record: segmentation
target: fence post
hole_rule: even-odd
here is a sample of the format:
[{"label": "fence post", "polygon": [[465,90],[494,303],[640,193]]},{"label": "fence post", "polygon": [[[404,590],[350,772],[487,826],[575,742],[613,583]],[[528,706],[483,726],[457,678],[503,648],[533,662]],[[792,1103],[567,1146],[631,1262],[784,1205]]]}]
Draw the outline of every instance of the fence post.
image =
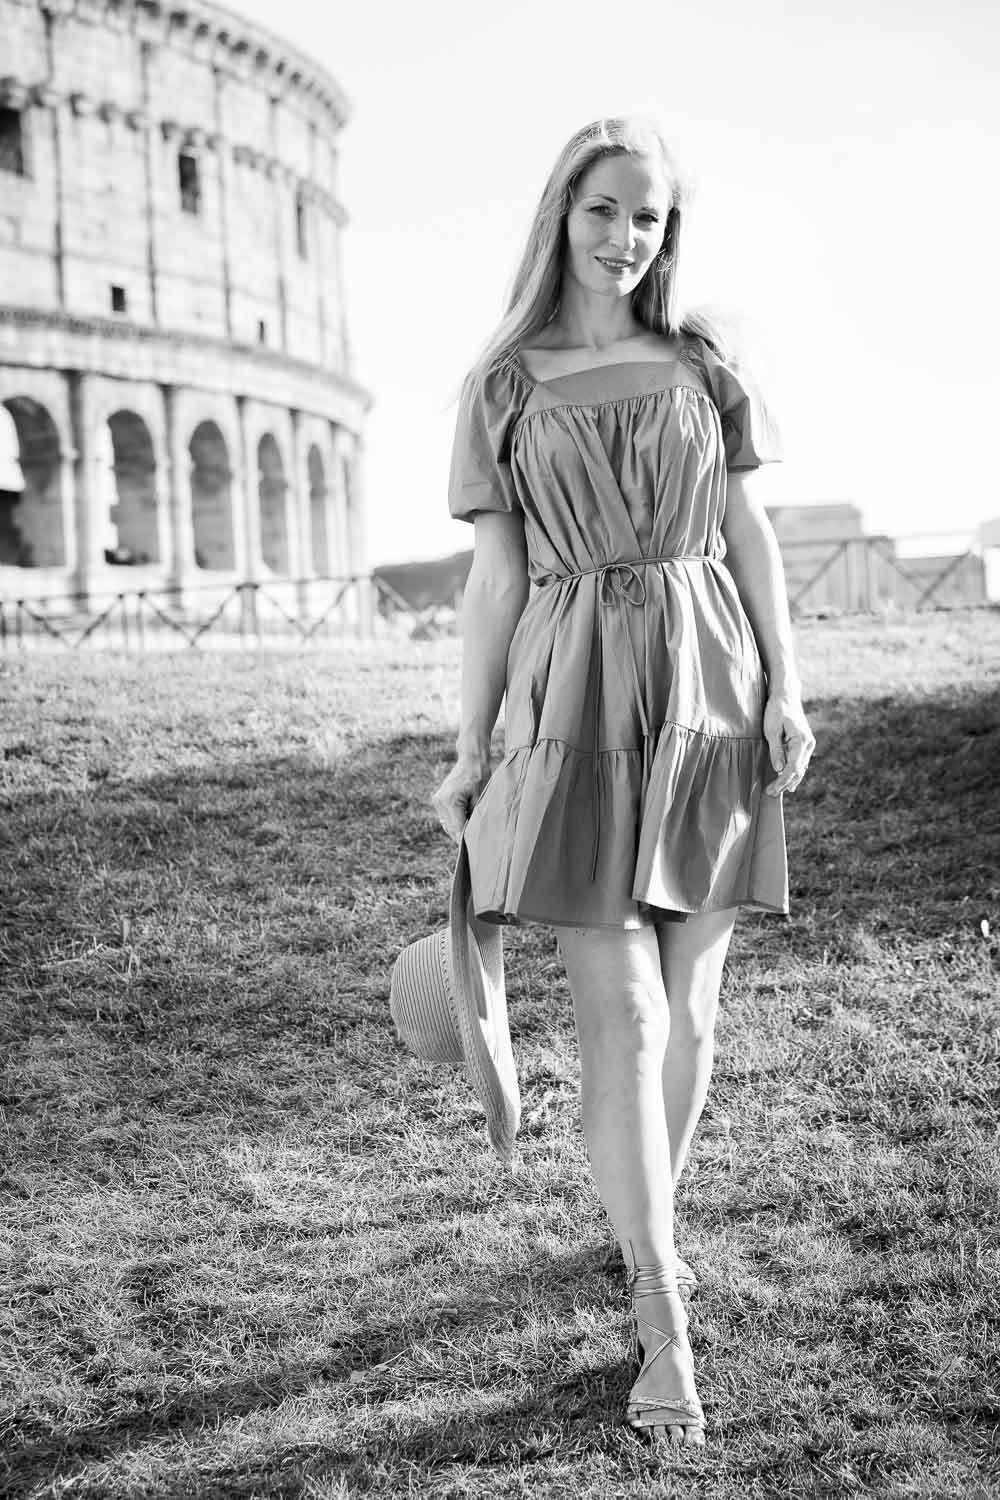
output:
[{"label": "fence post", "polygon": [[373,583],[370,575],[360,575],[357,581],[358,593],[357,633],[359,639],[371,640],[374,635],[374,592]]},{"label": "fence post", "polygon": [[244,645],[250,637],[258,634],[258,627],[255,586],[252,582],[244,582],[237,585],[239,601],[240,635]]}]

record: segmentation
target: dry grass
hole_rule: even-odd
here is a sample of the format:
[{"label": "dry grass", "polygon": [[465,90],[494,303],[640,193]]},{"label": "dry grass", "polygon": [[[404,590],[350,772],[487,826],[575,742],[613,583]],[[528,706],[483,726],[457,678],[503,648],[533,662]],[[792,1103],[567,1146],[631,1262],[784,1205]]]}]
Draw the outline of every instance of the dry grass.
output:
[{"label": "dry grass", "polygon": [[580,1139],[570,1002],[550,929],[507,930],[508,994],[526,1113],[516,1169],[506,1175],[489,1152],[472,1093],[454,1072],[413,1061],[397,1045],[387,1011],[388,966],[402,945],[444,921],[450,851],[426,801],[449,759],[458,706],[457,644],[253,657],[23,657],[0,663],[5,723],[2,1173],[0,1360],[4,1440],[0,1488],[6,1496],[344,1496],[789,1497],[853,1494],[971,1500],[1000,1493],[997,1202],[1000,615],[984,612],[802,627],[798,632],[819,748],[810,779],[788,807],[793,917],[743,916],[727,974],[714,1087],[679,1201],[680,1245],[703,1279],[690,1327],[711,1434],[704,1452],[658,1457],[620,1424],[629,1383],[624,1298]]}]

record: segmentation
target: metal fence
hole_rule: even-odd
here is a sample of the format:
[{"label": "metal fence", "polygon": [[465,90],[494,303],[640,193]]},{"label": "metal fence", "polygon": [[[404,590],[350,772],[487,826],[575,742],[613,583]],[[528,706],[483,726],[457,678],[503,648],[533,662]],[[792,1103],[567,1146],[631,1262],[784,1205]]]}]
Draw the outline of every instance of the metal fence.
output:
[{"label": "metal fence", "polygon": [[200,648],[235,648],[268,644],[302,645],[325,639],[368,639],[376,632],[378,584],[367,573],[334,577],[278,578],[185,586],[144,587],[109,591],[0,598],[0,648],[13,649],[45,645],[77,649],[89,646],[134,650]]},{"label": "metal fence", "polygon": [[[429,637],[456,632],[460,597],[451,589],[448,597],[429,602],[426,588],[410,600],[376,573],[324,577],[278,578],[73,593],[0,597],[0,650],[45,646],[79,649],[89,646],[130,650],[245,647],[266,644],[302,647],[329,640]],[[975,542],[955,553],[901,555],[893,538],[868,536],[826,541],[782,541],[781,546],[792,616],[871,612],[897,607],[916,610],[965,607],[989,602],[984,554]]]},{"label": "metal fence", "polygon": [[824,541],[784,540],[780,542],[792,615],[878,612],[891,607],[916,610],[973,606],[988,602],[987,576],[983,551],[971,535],[956,551],[900,551],[903,546],[925,545],[934,538],[891,538],[887,536],[861,536]]}]

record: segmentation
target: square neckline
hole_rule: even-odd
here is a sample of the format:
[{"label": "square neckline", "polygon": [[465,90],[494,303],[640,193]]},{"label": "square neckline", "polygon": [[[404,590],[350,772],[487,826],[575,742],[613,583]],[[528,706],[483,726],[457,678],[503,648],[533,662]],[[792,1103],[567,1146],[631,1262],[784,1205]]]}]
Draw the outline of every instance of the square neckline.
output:
[{"label": "square neckline", "polygon": [[547,387],[559,381],[579,376],[591,374],[601,370],[608,370],[630,366],[643,367],[659,367],[670,368],[679,365],[685,365],[686,361],[681,356],[676,356],[669,360],[654,359],[616,360],[580,368],[543,380],[534,377],[525,364],[518,349],[514,354],[514,359],[520,372],[533,387]]}]

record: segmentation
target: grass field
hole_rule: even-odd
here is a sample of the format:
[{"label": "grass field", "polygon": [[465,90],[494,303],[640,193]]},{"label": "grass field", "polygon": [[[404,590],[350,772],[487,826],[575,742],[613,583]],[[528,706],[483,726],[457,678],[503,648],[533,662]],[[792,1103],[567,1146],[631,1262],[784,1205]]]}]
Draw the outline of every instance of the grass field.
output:
[{"label": "grass field", "polygon": [[0,1120],[0,1492],[5,1496],[403,1496],[703,1497],[709,1500],[861,1494],[927,1500],[1000,1496],[1000,1312],[997,1107],[1000,1096],[1000,612],[986,611],[798,627],[817,751],[809,779],[787,805],[792,917],[741,916],[725,983],[714,1087],[678,1198],[678,1245],[702,1278],[689,1326],[709,1429],[706,1449],[657,1456],[620,1423],[630,1382],[625,1296],[582,1146],[570,1002],[551,929],[506,930],[508,991],[525,1115],[511,1173],[489,1151],[474,1094],[457,1072],[416,1062],[398,1047],[387,1010],[388,968],[401,946],[444,922],[452,851],[427,802],[450,759],[458,708],[458,643],[238,656],[27,655],[0,659],[4,734],[2,1012],[6,1065]]}]

